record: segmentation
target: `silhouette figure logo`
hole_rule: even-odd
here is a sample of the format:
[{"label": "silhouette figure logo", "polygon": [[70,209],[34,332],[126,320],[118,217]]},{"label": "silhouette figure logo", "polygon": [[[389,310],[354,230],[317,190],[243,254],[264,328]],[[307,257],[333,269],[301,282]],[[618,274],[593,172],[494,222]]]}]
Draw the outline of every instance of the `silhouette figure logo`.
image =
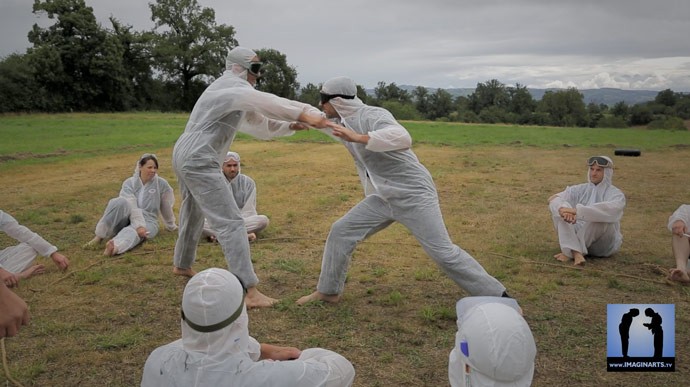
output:
[{"label": "silhouette figure logo", "polygon": [[616,372],[675,372],[675,304],[653,304],[649,305],[621,304],[609,304],[607,308],[607,371]]}]

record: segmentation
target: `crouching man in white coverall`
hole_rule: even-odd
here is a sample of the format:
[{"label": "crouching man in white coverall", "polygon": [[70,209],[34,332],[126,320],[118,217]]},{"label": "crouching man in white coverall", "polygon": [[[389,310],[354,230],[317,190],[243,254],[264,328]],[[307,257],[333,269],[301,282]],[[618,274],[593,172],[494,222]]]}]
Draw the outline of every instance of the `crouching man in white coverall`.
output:
[{"label": "crouching man in white coverall", "polygon": [[587,164],[589,166],[588,183],[569,186],[562,192],[552,195],[549,199],[549,207],[555,228],[558,235],[561,253],[554,255],[557,260],[566,262],[572,259],[576,266],[583,266],[586,261],[584,256],[607,257],[619,251],[623,239],[620,230],[620,223],[626,203],[625,196],[621,190],[612,185],[613,163],[609,157],[603,156],[593,156],[588,159]]},{"label": "crouching man in white coverall", "polygon": [[690,277],[687,271],[688,260],[690,257],[690,230],[688,226],[690,223],[690,205],[683,204],[669,217],[668,228],[672,233],[672,249],[676,263],[676,267],[671,269],[668,278],[670,280],[686,284],[690,283]]},{"label": "crouching man in white coverall", "polygon": [[58,248],[47,241],[39,235],[26,227],[18,223],[15,218],[0,209],[0,230],[12,238],[20,242],[18,245],[4,248],[0,250],[0,281],[4,282],[7,287],[13,287],[18,286],[21,279],[25,279],[37,274],[41,274],[45,272],[45,268],[43,264],[32,265],[38,255],[50,257],[57,267],[61,270],[66,270],[69,265],[69,261],[65,256],[58,252]]},{"label": "crouching man in white coverall", "polygon": [[407,130],[396,121],[390,112],[384,109],[365,105],[356,95],[357,89],[354,81],[344,76],[326,81],[321,88],[321,106],[327,117],[338,120],[341,125],[333,124],[331,134],[340,139],[353,157],[364,189],[365,198],[332,225],[323,254],[321,271],[316,291],[299,299],[298,304],[319,300],[330,302],[338,302],[344,289],[346,275],[353,251],[359,242],[397,221],[409,229],[422,246],[425,251],[454,282],[472,295],[500,296],[505,295],[505,287],[487,272],[472,256],[452,242],[446,229],[441,212],[437,192],[430,173],[419,161],[411,148],[411,138]]},{"label": "crouching man in white coverall", "polygon": [[293,134],[293,130],[301,130],[311,126],[324,129],[330,123],[315,107],[255,90],[253,86],[259,76],[261,64],[255,52],[247,48],[237,47],[229,52],[226,61],[226,71],[204,91],[194,106],[184,132],[177,141],[173,150],[173,167],[177,176],[182,197],[179,215],[179,233],[174,252],[174,274],[192,277],[196,273],[191,269],[196,257],[197,246],[201,237],[205,218],[215,233],[230,268],[248,287],[246,303],[248,307],[268,307],[277,301],[259,292],[256,287],[259,281],[252,264],[244,220],[221,170],[221,164],[237,132],[243,132],[262,139]]},{"label": "crouching man in white coverall", "polygon": [[[265,229],[269,225],[269,220],[267,216],[258,214],[256,209],[257,195],[256,185],[253,179],[246,175],[241,173],[240,157],[238,153],[234,152],[228,152],[223,163],[222,170],[244,221],[249,242],[254,241],[257,237],[257,233]],[[217,240],[215,231],[211,229],[207,221],[205,221],[203,235],[205,237],[212,242]]]},{"label": "crouching man in white coverall", "polygon": [[145,363],[141,387],[193,386],[199,387],[235,386],[270,387],[278,386],[289,387],[346,387],[352,385],[355,375],[354,367],[346,358],[330,350],[315,348],[303,350],[258,343],[248,332],[248,316],[244,298],[243,286],[236,276],[224,269],[212,268],[203,271],[191,278],[185,288],[182,299],[181,339],[155,349]]}]

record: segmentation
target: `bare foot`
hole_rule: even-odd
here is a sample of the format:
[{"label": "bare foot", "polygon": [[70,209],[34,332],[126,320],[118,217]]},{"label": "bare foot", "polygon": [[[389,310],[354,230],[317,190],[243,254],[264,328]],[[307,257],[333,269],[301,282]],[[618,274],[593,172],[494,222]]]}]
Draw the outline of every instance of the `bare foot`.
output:
[{"label": "bare foot", "polygon": [[574,264],[575,266],[584,267],[584,266],[586,262],[585,258],[581,253],[577,252],[573,252],[574,260]]},{"label": "bare foot", "polygon": [[173,267],[173,274],[176,275],[181,276],[185,276],[191,278],[197,273],[191,268],[182,269],[184,268]]},{"label": "bare foot", "polygon": [[249,232],[248,237],[249,242],[252,242],[256,240],[257,238],[256,234],[254,233],[250,233]]},{"label": "bare foot", "polygon": [[23,271],[18,275],[19,278],[24,279],[30,278],[32,276],[42,274],[46,271],[44,265],[40,264],[39,265],[35,265],[30,267]]},{"label": "bare foot", "polygon": [[279,300],[269,297],[263,294],[257,290],[255,286],[247,289],[247,293],[245,297],[245,302],[248,309],[270,307],[279,301]]},{"label": "bare foot", "polygon": [[102,241],[103,240],[99,237],[97,236],[93,238],[93,239],[82,246],[85,249],[92,249],[98,247]]},{"label": "bare foot", "polygon": [[106,247],[103,253],[104,256],[108,256],[111,257],[115,255],[116,254],[114,242],[113,240],[109,240],[106,244]]},{"label": "bare foot", "polygon": [[684,284],[690,284],[690,277],[686,271],[680,269],[674,268],[675,269],[670,269],[667,279]]},{"label": "bare foot", "polygon": [[303,305],[310,302],[317,301],[322,301],[332,303],[339,303],[341,296],[337,294],[333,295],[328,295],[318,292],[320,291],[316,291],[308,295],[302,297],[295,302],[299,305]]},{"label": "bare foot", "polygon": [[554,258],[561,262],[567,262],[571,259],[565,255],[566,254],[560,253],[555,255],[554,254]]}]

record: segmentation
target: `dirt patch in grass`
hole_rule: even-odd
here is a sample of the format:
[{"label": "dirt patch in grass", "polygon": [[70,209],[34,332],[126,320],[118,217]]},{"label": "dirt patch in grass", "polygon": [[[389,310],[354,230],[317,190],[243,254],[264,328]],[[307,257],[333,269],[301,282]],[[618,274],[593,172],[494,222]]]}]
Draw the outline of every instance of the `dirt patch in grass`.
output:
[{"label": "dirt patch in grass", "polygon": [[[431,172],[438,187],[444,218],[452,239],[471,254],[517,298],[534,333],[538,350],[534,386],[684,385],[687,374],[690,288],[666,283],[665,270],[673,264],[666,220],[681,203],[688,203],[688,179],[676,161],[690,158],[688,148],[644,153],[640,158],[615,157],[614,183],[626,193],[628,203],[622,224],[624,239],[622,250],[613,258],[590,260],[583,271],[553,260],[557,247],[545,200],[568,185],[586,181],[585,159],[592,154],[613,153],[600,148],[544,150],[515,144],[507,147],[469,148],[418,146],[415,151]],[[293,301],[315,289],[324,242],[331,225],[363,196],[350,154],[339,144],[319,144],[237,141],[233,148],[242,155],[243,172],[256,179],[259,193],[258,210],[271,218],[271,225],[252,246],[252,256],[262,292],[284,300],[274,309],[250,311],[250,333],[261,341],[304,348],[317,346],[336,350],[352,360],[357,371],[356,386],[447,386],[447,360],[456,333],[454,303],[466,294],[441,273],[405,228],[395,224],[361,244],[355,252],[341,304],[296,306]],[[139,153],[128,153],[94,158],[82,163],[59,162],[21,167],[0,173],[2,208],[58,246],[73,262],[68,273],[60,273],[47,261],[48,273],[23,282],[17,292],[30,304],[34,321],[16,337],[5,341],[10,373],[25,386],[65,385],[106,386],[138,386],[145,359],[154,348],[179,337],[179,303],[185,280],[170,275],[175,234],[164,231],[155,239],[120,257],[104,258],[99,251],[82,249],[109,199],[118,193],[122,180],[131,175]],[[676,373],[606,373],[606,306],[610,303],[676,303]],[[226,266],[218,244],[200,244],[195,269]],[[176,180],[170,166],[170,149],[155,150],[161,162],[160,174],[176,187]],[[7,246],[11,240],[0,234],[0,246]],[[3,374],[0,384],[9,384]]]}]

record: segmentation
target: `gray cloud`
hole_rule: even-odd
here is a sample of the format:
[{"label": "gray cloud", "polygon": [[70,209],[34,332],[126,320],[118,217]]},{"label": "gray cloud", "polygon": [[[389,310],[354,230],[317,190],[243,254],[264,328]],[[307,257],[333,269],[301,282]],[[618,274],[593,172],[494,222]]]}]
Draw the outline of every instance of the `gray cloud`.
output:
[{"label": "gray cloud", "polygon": [[[660,90],[690,91],[690,21],[690,2],[682,0],[660,0],[655,2],[639,0],[486,0],[482,1],[452,0],[432,0],[424,2],[409,0],[351,0],[346,2],[259,0],[231,4],[225,0],[199,0],[201,5],[215,9],[217,23],[234,26],[240,44],[254,48],[273,48],[287,55],[288,62],[297,68],[300,83],[319,83],[334,76],[347,75],[366,87],[373,87],[380,81],[432,87],[474,87],[479,82],[496,79],[506,84],[518,83],[532,87],[577,87],[581,89],[607,87]],[[0,8],[0,56],[28,47],[26,34],[36,19],[31,13],[31,2],[23,0],[4,0]],[[102,24],[108,27],[107,17],[111,15],[139,30],[152,28],[148,6],[142,0],[86,0]]]}]

